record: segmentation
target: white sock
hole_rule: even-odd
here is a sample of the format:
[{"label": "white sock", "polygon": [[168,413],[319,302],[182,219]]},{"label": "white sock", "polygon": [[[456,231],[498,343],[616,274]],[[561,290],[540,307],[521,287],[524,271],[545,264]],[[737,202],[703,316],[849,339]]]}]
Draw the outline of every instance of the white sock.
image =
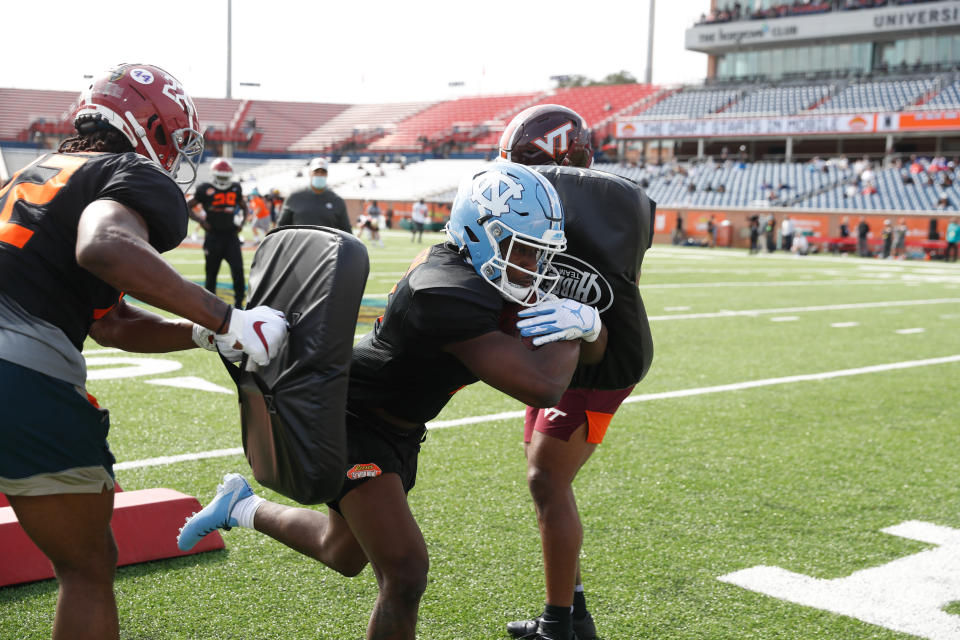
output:
[{"label": "white sock", "polygon": [[236,502],[231,512],[231,516],[237,520],[239,527],[254,529],[254,517],[257,510],[262,503],[266,500],[256,495],[253,495]]},{"label": "white sock", "polygon": [[583,592],[584,590],[584,588],[582,584],[577,584],[576,586],[575,584],[574,592]]}]

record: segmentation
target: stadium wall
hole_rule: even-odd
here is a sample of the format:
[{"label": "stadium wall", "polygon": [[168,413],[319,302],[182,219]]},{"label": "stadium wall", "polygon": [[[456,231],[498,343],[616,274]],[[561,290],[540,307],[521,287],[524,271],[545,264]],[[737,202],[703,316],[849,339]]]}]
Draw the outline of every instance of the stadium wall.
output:
[{"label": "stadium wall", "polygon": [[850,234],[855,236],[855,228],[862,214],[870,227],[872,240],[878,240],[885,220],[890,220],[895,224],[902,216],[908,227],[908,241],[927,241],[931,220],[936,220],[937,229],[942,240],[949,219],[958,215],[957,211],[937,211],[921,210],[913,211],[834,209],[804,209],[775,207],[725,208],[673,207],[657,207],[654,231],[654,243],[667,244],[672,243],[678,215],[682,216],[686,237],[706,243],[708,221],[712,215],[718,228],[717,246],[749,249],[749,218],[755,215],[773,215],[776,222],[776,232],[779,236],[780,224],[788,214],[795,224],[796,232],[816,238],[836,238],[840,236],[840,225],[844,217],[848,219]]}]

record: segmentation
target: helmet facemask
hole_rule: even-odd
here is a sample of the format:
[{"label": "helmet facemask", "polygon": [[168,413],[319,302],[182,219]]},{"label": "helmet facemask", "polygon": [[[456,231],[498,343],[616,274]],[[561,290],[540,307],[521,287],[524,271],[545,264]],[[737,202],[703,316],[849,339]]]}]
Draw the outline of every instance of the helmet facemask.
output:
[{"label": "helmet facemask", "polygon": [[[565,249],[566,243],[563,232],[558,230],[548,230],[541,239],[512,230],[499,219],[495,218],[481,225],[495,251],[494,255],[480,266],[479,270],[500,292],[505,299],[526,306],[536,305],[543,296],[551,291],[559,280],[559,274],[552,264],[554,256]],[[520,255],[535,252],[535,271],[525,267],[530,261]],[[520,282],[512,281],[512,277]]]}]

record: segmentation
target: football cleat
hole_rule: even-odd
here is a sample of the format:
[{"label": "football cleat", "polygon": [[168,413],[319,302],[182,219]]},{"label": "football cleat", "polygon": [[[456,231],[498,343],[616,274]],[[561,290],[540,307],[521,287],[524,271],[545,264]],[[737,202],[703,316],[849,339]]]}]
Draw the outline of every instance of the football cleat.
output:
[{"label": "football cleat", "polygon": [[[539,630],[541,616],[531,619],[508,622],[506,628],[509,635],[522,640],[535,640],[548,637],[541,634]],[[591,615],[588,611],[584,618],[573,618],[572,623],[574,635],[574,640],[596,640],[597,636],[596,628]]]},{"label": "football cleat", "polygon": [[239,474],[226,474],[223,479],[223,483],[218,485],[216,494],[212,501],[199,512],[186,519],[185,524],[180,530],[177,540],[178,548],[182,551],[189,551],[205,536],[217,529],[229,530],[233,527],[238,526],[237,520],[231,516],[234,505],[241,500],[254,495],[253,491],[243,476]]}]

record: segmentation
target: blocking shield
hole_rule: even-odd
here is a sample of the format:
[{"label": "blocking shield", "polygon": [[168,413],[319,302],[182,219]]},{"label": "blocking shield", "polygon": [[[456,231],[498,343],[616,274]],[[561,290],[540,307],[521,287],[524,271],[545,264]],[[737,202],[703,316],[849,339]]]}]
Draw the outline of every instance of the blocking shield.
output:
[{"label": "blocking shield", "polygon": [[303,504],[318,504],[335,498],[342,483],[346,452],[345,413],[349,369],[358,312],[370,267],[364,244],[352,235],[327,227],[294,226],[278,228],[266,236],[257,251],[251,267],[249,307],[266,305],[284,312],[290,327],[286,347],[262,368],[245,355],[239,367],[223,360],[239,391],[243,449],[257,482]]}]

